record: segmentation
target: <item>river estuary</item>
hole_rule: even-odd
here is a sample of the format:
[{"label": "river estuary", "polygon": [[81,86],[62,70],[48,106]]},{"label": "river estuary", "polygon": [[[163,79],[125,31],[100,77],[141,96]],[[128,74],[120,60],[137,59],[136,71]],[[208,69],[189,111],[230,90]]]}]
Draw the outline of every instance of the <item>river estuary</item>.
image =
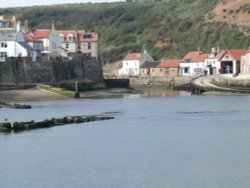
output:
[{"label": "river estuary", "polygon": [[60,117],[71,115],[92,115],[106,114],[116,117],[113,120],[76,124],[17,133],[6,134],[0,133],[0,188],[7,188],[131,188],[250,188],[250,96],[170,96],[164,95],[156,97],[149,97],[137,95],[128,95],[124,98],[64,100],[36,102],[24,102],[33,106],[31,110],[0,109],[0,122],[6,118],[10,121],[42,120],[47,118]]}]

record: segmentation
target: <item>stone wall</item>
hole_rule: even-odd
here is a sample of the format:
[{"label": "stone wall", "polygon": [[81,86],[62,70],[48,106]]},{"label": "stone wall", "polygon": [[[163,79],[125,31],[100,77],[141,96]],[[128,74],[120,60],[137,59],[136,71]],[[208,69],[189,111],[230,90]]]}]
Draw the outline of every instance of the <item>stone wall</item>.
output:
[{"label": "stone wall", "polygon": [[130,86],[133,87],[143,86],[152,85],[156,85],[154,86],[160,85],[158,86],[174,87],[187,84],[192,80],[192,77],[174,76],[155,76],[151,77],[147,76],[141,76],[137,77],[131,77],[127,78],[130,80]]},{"label": "stone wall", "polygon": [[14,58],[10,58],[5,62],[0,62],[0,84],[6,84],[29,83],[54,83],[63,81],[74,80],[80,80],[78,81],[86,80],[97,83],[103,81],[103,77],[101,64],[97,61],[93,60],[83,60],[80,58],[73,58],[71,61],[60,58],[48,61],[49,60],[41,60],[37,62],[29,62]]}]

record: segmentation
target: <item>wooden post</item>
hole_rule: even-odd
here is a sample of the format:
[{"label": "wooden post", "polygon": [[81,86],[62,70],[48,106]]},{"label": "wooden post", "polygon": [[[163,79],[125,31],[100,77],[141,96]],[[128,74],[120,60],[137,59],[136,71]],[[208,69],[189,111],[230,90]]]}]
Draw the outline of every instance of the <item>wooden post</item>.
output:
[{"label": "wooden post", "polygon": [[75,94],[74,98],[80,98],[80,94],[78,88],[78,82],[76,80],[75,85]]}]

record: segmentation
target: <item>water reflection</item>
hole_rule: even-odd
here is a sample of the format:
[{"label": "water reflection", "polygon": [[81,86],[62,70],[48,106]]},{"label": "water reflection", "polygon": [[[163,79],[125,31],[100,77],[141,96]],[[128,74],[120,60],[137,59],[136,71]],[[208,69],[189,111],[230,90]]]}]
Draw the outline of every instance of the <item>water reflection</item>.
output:
[{"label": "water reflection", "polygon": [[142,94],[139,96],[146,97],[158,97],[175,96],[190,96],[191,94],[190,92],[184,91],[180,91],[171,89],[159,88],[146,88],[148,89],[143,89],[141,90]]},{"label": "water reflection", "polygon": [[171,89],[161,88],[142,88],[134,90],[120,88],[116,88],[116,89],[105,90],[95,91],[83,92],[80,94],[81,98],[96,99],[124,98],[135,98],[154,97],[158,97],[177,96],[190,96],[191,94],[190,92],[184,91],[179,91]]}]

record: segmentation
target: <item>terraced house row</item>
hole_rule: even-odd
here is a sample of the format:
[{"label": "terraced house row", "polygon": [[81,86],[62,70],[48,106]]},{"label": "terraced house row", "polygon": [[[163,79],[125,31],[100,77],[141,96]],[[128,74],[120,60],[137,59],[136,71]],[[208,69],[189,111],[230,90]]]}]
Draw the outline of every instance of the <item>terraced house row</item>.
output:
[{"label": "terraced house row", "polygon": [[23,24],[14,17],[7,19],[0,15],[0,61],[5,61],[9,57],[13,57],[30,58],[31,61],[36,61],[39,57],[43,56],[56,57],[67,57],[71,56],[75,54],[83,54],[92,59],[98,59],[98,37],[97,33],[91,32],[87,32],[84,30],[56,30],[54,20],[51,24],[51,28],[47,29],[37,29],[33,32],[31,32],[28,26],[28,20]]},{"label": "terraced house row", "polygon": [[240,49],[220,50],[217,46],[216,48],[212,48],[210,53],[203,53],[200,50],[189,52],[181,59],[174,60],[170,60],[154,61],[152,57],[148,54],[142,53],[135,53],[129,54],[123,59],[122,63],[122,67],[119,71],[118,76],[143,76],[147,75],[152,76],[192,76],[194,77],[204,75],[227,74],[233,74],[238,75],[239,73],[246,74],[250,74],[250,50],[244,49]]}]

